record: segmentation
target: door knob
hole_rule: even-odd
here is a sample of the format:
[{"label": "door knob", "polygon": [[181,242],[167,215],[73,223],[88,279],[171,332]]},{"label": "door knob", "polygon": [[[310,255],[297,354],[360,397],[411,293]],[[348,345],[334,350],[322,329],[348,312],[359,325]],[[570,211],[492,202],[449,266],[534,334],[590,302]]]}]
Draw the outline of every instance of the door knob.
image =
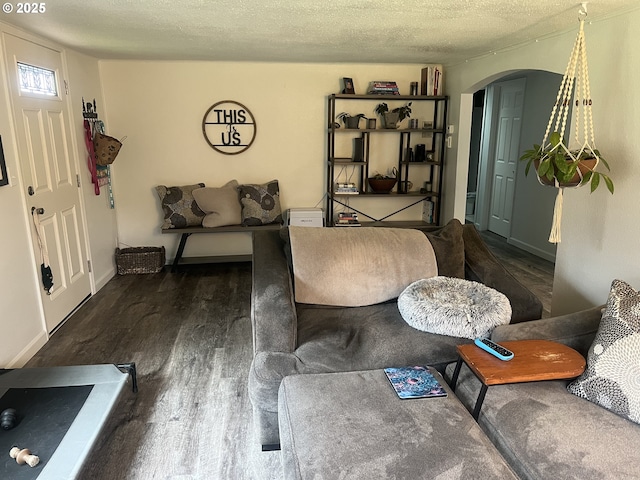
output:
[{"label": "door knob", "polygon": [[45,211],[44,212],[44,208],[40,208],[32,207],[31,211],[33,215],[34,212],[38,214],[39,215],[43,215]]},{"label": "door knob", "polygon": [[33,196],[35,193],[35,192],[32,186],[29,186],[28,188],[28,192],[29,196]]}]

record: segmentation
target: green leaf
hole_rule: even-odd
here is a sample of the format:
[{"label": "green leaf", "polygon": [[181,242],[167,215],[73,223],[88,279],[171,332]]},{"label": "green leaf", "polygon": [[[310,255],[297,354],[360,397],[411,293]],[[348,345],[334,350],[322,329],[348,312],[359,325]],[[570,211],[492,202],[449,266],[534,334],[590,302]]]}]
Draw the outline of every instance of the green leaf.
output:
[{"label": "green leaf", "polygon": [[556,167],[559,171],[563,173],[567,173],[571,167],[571,163],[566,161],[566,158],[562,153],[558,152],[553,156],[553,160]]},{"label": "green leaf", "polygon": [[[601,157],[599,157],[599,159],[605,166],[607,169],[607,171],[610,171],[610,169],[609,165],[605,159]],[[597,155],[599,156],[599,154]]]},{"label": "green leaf", "polygon": [[597,172],[593,172],[592,178],[591,181],[591,193],[592,193],[598,188],[600,180],[600,174]]},{"label": "green leaf", "polygon": [[549,181],[553,182],[555,177],[553,170],[549,170],[546,175],[546,177]]},{"label": "green leaf", "polygon": [[555,147],[560,143],[561,139],[560,134],[557,132],[552,132],[550,136],[549,140],[553,148],[554,147]]},{"label": "green leaf", "polygon": [[529,172],[531,166],[533,162],[533,159],[530,159],[526,165],[525,170],[525,176],[527,176]]},{"label": "green leaf", "polygon": [[612,181],[607,175],[601,174],[601,175],[603,178],[607,187],[611,194],[615,193],[614,192],[614,186]]},{"label": "green leaf", "polygon": [[586,185],[590,180],[593,174],[593,172],[592,171],[588,171],[583,177],[582,182],[581,180],[581,185]]},{"label": "green leaf", "polygon": [[554,171],[551,167],[551,162],[549,158],[547,158],[541,162],[538,168],[537,172],[540,177],[546,176],[549,171]]}]

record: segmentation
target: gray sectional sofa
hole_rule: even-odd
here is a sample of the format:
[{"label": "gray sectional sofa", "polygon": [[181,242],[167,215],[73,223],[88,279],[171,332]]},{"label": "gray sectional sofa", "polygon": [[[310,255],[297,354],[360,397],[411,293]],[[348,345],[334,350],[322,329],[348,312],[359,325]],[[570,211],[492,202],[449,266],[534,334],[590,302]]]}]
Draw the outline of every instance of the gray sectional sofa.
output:
[{"label": "gray sectional sofa", "polygon": [[[441,371],[447,364],[456,360],[456,345],[471,340],[419,331],[409,326],[400,315],[395,298],[372,305],[342,307],[296,302],[292,270],[292,257],[287,228],[280,231],[262,231],[254,233],[253,252],[252,318],[254,356],[249,375],[249,394],[253,406],[255,435],[264,448],[276,448],[279,443],[278,418],[278,390],[283,378],[290,375],[365,370],[413,364],[435,365]],[[460,277],[480,282],[502,292],[509,298],[512,308],[512,324],[541,318],[542,308],[540,301],[511,275],[504,268],[490,252],[473,226],[453,220],[444,227],[425,229],[421,235],[426,235],[434,251],[439,275]],[[419,261],[415,251],[389,248],[356,261],[361,252],[341,253],[340,245],[327,244],[315,249],[319,261],[340,262],[347,288],[369,282],[385,285],[397,276],[395,271]],[[393,257],[392,270],[373,279],[369,274],[384,255]],[[384,229],[360,227],[361,234],[375,236]],[[335,276],[326,281],[327,289],[333,285]]]},{"label": "gray sectional sofa", "polygon": [[[640,426],[602,407],[568,392],[567,381],[560,380],[495,386],[489,388],[478,421],[483,430],[521,479],[573,479],[577,480],[608,479],[615,480],[640,478]],[[492,338],[496,342],[526,339],[547,339],[570,345],[586,357],[598,330],[602,315],[602,306],[568,315],[512,325],[499,326],[493,331]],[[458,398],[469,408],[473,408],[481,384],[467,368],[463,367],[456,391]],[[447,368],[449,375],[453,369],[452,365]]]},{"label": "gray sectional sofa", "polygon": [[[257,232],[254,238],[252,309],[254,357],[249,374],[249,393],[253,406],[256,435],[263,448],[279,446],[278,391],[284,377],[320,373],[370,371],[390,366],[430,364],[450,378],[457,355],[455,346],[470,340],[417,331],[404,322],[393,299],[373,305],[342,307],[296,302],[291,248],[287,230]],[[484,433],[516,475],[524,479],[623,479],[640,478],[640,425],[568,392],[567,381],[546,381],[489,387],[478,422]],[[511,302],[513,314],[511,323],[495,327],[490,338],[497,342],[526,339],[548,339],[566,344],[584,355],[592,354],[594,340],[605,322],[601,306],[561,317],[539,319],[543,308],[537,298],[506,271],[489,251],[473,226],[453,221],[444,227],[424,231],[433,246],[440,274],[479,281],[504,293]],[[463,366],[454,395],[471,411],[477,399],[480,383],[467,367]],[[315,478],[359,478],[348,475],[349,465],[334,465],[325,474],[323,464],[318,464]],[[304,451],[314,451],[313,445],[300,452],[290,441],[282,455],[285,465],[305,461]],[[376,271],[366,262],[358,261],[344,276],[359,283],[355,270]],[[417,262],[415,251],[398,251],[399,261]],[[387,282],[397,276],[394,271],[376,281]],[[288,478],[299,478],[299,469],[291,468],[295,473]],[[428,452],[431,445],[413,445]],[[634,292],[636,304],[640,305],[640,294]],[[457,478],[470,478],[463,471]],[[345,449],[361,447],[344,444]],[[319,260],[325,252],[317,251]]]}]

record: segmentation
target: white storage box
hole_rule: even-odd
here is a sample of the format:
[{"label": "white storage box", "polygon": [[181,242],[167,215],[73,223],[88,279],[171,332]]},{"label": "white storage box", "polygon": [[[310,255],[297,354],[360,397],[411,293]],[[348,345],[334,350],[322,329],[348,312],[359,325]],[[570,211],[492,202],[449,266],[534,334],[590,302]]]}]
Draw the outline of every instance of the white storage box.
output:
[{"label": "white storage box", "polygon": [[285,225],[292,226],[322,227],[324,226],[324,214],[322,208],[293,208],[285,211]]}]

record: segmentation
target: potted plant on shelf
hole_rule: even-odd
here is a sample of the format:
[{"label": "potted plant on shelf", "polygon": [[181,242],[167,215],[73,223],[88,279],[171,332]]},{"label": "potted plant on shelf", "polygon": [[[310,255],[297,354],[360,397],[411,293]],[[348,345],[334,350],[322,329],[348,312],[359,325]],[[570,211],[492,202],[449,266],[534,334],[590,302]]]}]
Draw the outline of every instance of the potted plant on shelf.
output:
[{"label": "potted plant on shelf", "polygon": [[393,129],[397,128],[399,123],[406,118],[409,118],[411,113],[411,106],[412,102],[409,102],[402,106],[389,110],[388,104],[383,102],[377,105],[374,110],[381,118],[383,128]]},{"label": "potted plant on shelf", "polygon": [[383,175],[376,172],[373,176],[368,178],[368,182],[371,189],[374,193],[389,193],[394,187],[396,185],[397,179],[395,175],[396,170],[394,167],[393,175]]},{"label": "potted plant on shelf", "polygon": [[352,115],[346,112],[343,112],[336,116],[337,120],[342,120],[342,121],[347,129],[359,129],[359,123],[362,118],[366,118],[364,114]]},{"label": "potted plant on shelf", "polygon": [[541,183],[552,186],[565,187],[575,187],[590,184],[591,192],[596,191],[602,179],[610,192],[614,194],[614,186],[610,177],[603,173],[595,171],[599,161],[603,163],[607,170],[611,170],[605,159],[601,157],[598,150],[584,149],[577,151],[568,151],[562,147],[560,133],[554,132],[549,135],[549,144],[545,146],[535,145],[533,149],[525,151],[519,160],[527,162],[525,176],[529,173],[532,163]]}]

